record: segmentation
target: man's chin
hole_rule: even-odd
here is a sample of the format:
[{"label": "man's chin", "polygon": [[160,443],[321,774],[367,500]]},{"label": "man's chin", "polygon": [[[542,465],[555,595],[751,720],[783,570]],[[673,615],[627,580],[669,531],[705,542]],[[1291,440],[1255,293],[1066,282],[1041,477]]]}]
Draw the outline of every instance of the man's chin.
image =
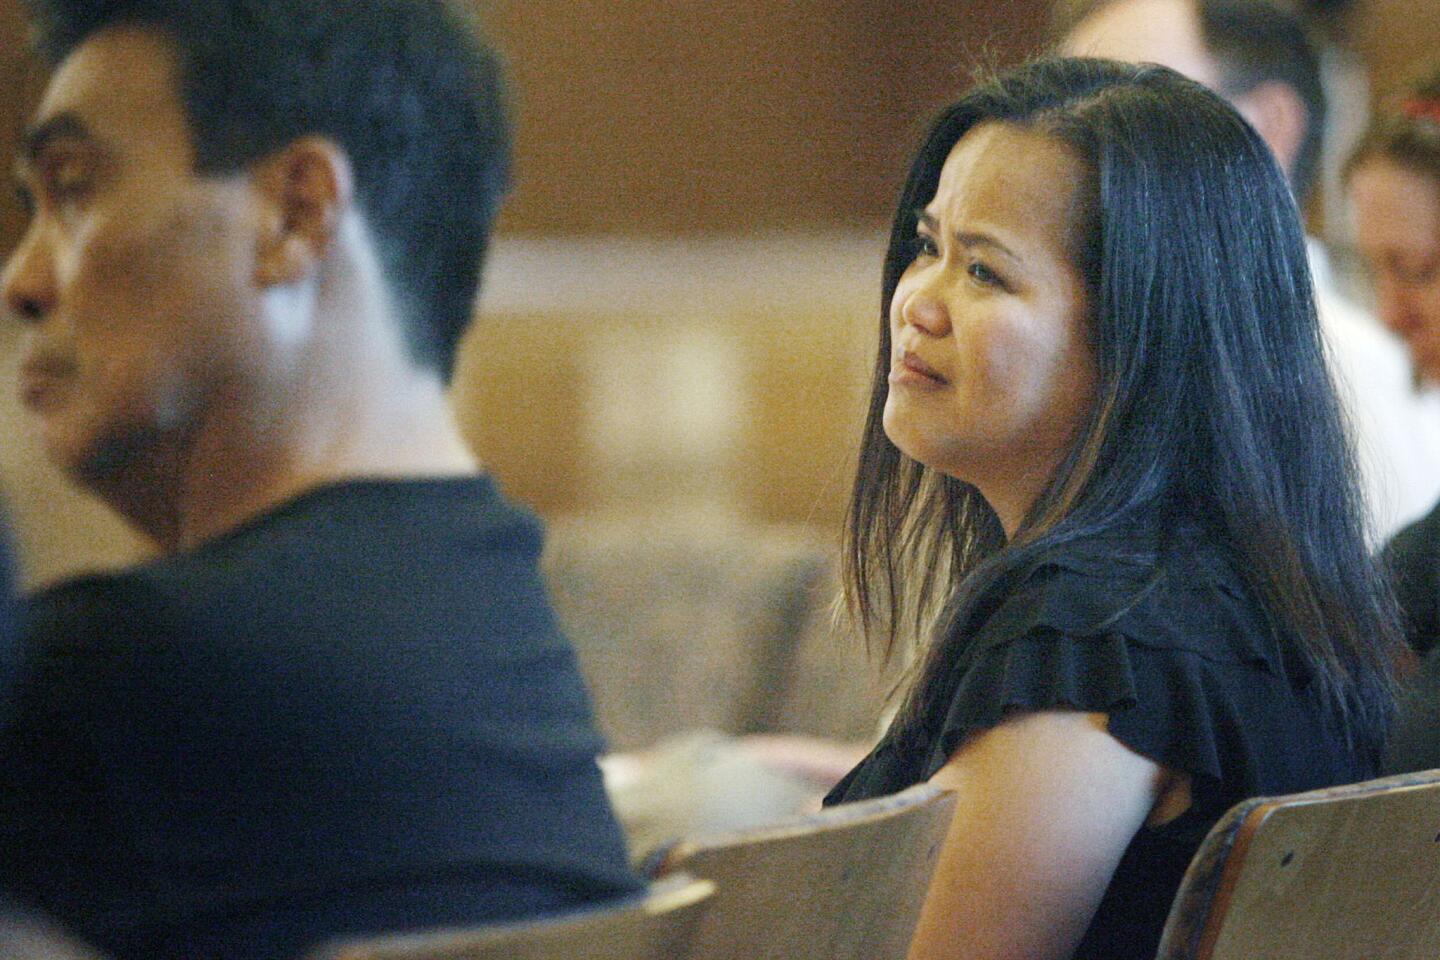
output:
[{"label": "man's chin", "polygon": [[183,456],[181,445],[152,430],[113,431],[103,435],[92,431],[62,430],[58,421],[49,422],[43,438],[48,460],[75,486],[100,500],[140,534],[162,545],[171,532],[174,518],[173,502],[178,476],[174,466]]},{"label": "man's chin", "polygon": [[42,440],[46,455],[51,464],[70,481],[78,486],[99,493],[119,482],[124,475],[133,469],[133,444],[114,441],[107,442],[88,431],[75,430],[58,418],[51,417],[44,425]]}]

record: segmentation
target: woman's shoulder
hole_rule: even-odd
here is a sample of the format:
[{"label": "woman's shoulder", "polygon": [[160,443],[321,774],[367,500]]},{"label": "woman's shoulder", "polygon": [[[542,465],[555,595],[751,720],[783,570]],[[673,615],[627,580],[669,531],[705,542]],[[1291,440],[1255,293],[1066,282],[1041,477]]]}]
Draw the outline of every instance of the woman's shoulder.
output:
[{"label": "woman's shoulder", "polygon": [[984,621],[975,625],[974,644],[978,649],[1051,634],[1076,639],[1118,636],[1134,644],[1225,662],[1245,662],[1277,666],[1278,649],[1265,618],[1227,552],[1211,538],[1192,532],[1157,538],[1121,531],[1077,539],[1043,550],[1008,576]]},{"label": "woman's shoulder", "polygon": [[1077,540],[1042,551],[1014,571],[986,612],[957,629],[946,648],[953,653],[926,703],[920,733],[877,752],[854,791],[929,778],[973,733],[997,725],[1017,712],[1060,709],[1106,714],[1110,734],[1136,752],[1194,777],[1197,803],[1214,814],[1247,794],[1289,792],[1360,777],[1338,721],[1288,657],[1223,545],[1199,534],[1149,539],[1108,535]]},{"label": "woman's shoulder", "polygon": [[1197,778],[1208,809],[1218,809],[1251,792],[1289,792],[1344,779],[1352,772],[1339,723],[1283,648],[1224,547],[1201,535],[1160,537],[1153,549],[1095,541],[1061,546],[1026,565],[991,616],[958,648],[960,658],[951,665],[948,691],[934,702],[929,727],[934,733],[924,770],[927,775],[940,767],[971,732],[996,725],[1015,711],[1063,709],[1107,714],[1110,734],[1138,753]]}]

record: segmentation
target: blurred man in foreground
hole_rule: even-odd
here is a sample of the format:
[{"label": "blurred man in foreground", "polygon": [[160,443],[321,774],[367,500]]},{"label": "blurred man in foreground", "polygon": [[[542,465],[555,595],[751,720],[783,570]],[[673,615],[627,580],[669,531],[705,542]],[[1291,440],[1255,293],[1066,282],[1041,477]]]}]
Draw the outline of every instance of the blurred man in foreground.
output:
[{"label": "blurred man in foreground", "polygon": [[594,759],[601,746],[570,649],[558,632],[536,569],[541,533],[534,517],[505,503],[462,441],[444,396],[457,341],[470,319],[488,233],[507,178],[508,135],[497,63],[442,0],[33,0],[29,10],[54,75],[24,141],[16,174],[33,219],[3,273],[4,302],[28,330],[19,388],[52,460],[157,543],[160,559],[117,574],[70,581],[30,599],[10,721],[0,736],[0,874],[9,895],[116,958],[278,958],[337,935],[516,918],[624,894],[636,888]]}]

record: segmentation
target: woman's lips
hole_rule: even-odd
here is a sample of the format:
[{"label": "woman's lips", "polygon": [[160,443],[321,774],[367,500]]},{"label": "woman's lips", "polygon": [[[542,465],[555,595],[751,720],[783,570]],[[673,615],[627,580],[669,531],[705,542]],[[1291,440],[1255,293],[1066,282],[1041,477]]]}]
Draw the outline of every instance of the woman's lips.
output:
[{"label": "woman's lips", "polygon": [[934,368],[913,353],[903,350],[894,361],[888,378],[890,383],[915,386],[929,386],[933,387],[945,385],[948,381]]}]

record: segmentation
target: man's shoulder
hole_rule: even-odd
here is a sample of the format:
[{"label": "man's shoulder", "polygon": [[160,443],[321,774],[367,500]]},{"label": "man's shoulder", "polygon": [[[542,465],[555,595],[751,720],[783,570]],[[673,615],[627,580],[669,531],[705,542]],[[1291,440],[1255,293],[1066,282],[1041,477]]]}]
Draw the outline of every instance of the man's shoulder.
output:
[{"label": "man's shoulder", "polygon": [[115,572],[83,575],[37,590],[23,597],[20,606],[20,618],[24,635],[31,638],[57,636],[80,640],[102,633],[112,636],[135,625],[156,607],[156,594],[133,569]]},{"label": "man's shoulder", "polygon": [[254,555],[282,563],[289,557],[359,548],[376,549],[391,543],[402,548],[458,539],[475,546],[528,546],[541,535],[539,522],[530,512],[506,502],[488,477],[465,476],[448,478],[359,479],[327,484],[310,490],[190,552],[180,554],[157,566],[157,571],[232,565]]},{"label": "man's shoulder", "polygon": [[26,597],[22,612],[23,661],[51,676],[91,676],[90,686],[137,685],[147,690],[208,689],[214,697],[251,689],[249,677],[281,677],[299,691],[328,685],[338,676],[358,675],[357,688],[402,675],[430,692],[450,673],[482,677],[502,660],[538,682],[573,669],[573,657],[551,610],[528,538],[538,539],[538,522],[523,511],[461,495],[442,496],[426,510],[447,505],[482,515],[417,526],[403,523],[409,507],[375,521],[396,529],[377,535],[354,515],[385,513],[375,496],[362,490],[337,493],[341,506],[301,505],[224,541],[113,573],[72,579]]},{"label": "man's shoulder", "polygon": [[438,660],[463,655],[483,660],[570,656],[538,571],[542,529],[531,513],[508,505],[487,481],[479,485],[473,482],[365,483],[317,491],[225,537],[188,552],[157,559],[123,571],[71,580],[29,596],[21,612],[26,644],[32,654],[77,656],[103,663],[115,658],[181,674],[244,650],[246,656],[279,663],[340,655],[375,658],[391,649],[425,650]]},{"label": "man's shoulder", "polygon": [[129,576],[154,591],[176,590],[189,594],[242,589],[248,584],[278,593],[296,592],[341,575],[408,567],[431,572],[457,561],[479,562],[487,553],[504,557],[538,555],[542,536],[540,523],[532,514],[507,502],[486,477],[461,477],[440,479],[355,480],[325,485],[311,490],[194,549],[170,555],[130,571]]}]

